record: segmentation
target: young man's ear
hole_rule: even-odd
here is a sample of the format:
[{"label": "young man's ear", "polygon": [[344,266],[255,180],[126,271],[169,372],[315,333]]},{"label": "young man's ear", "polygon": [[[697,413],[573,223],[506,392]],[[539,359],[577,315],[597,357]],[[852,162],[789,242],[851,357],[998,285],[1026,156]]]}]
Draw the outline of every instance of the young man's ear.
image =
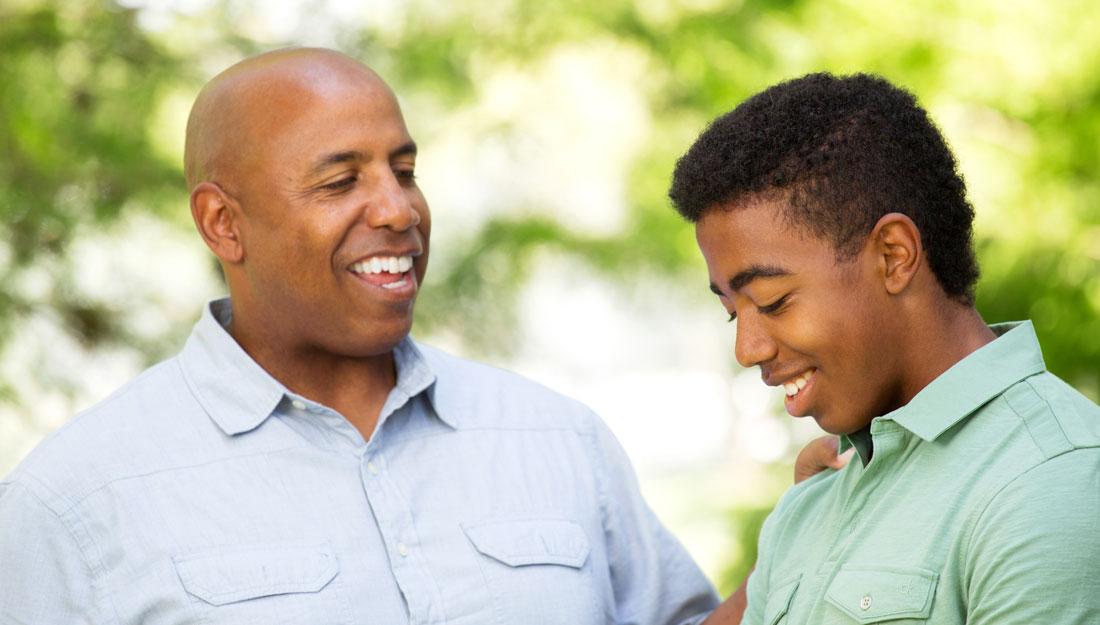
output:
[{"label": "young man's ear", "polygon": [[208,246],[221,261],[229,263],[239,263],[245,255],[241,244],[238,220],[239,210],[235,200],[218,185],[211,182],[203,182],[196,186],[190,195],[191,212],[198,231]]},{"label": "young man's ear", "polygon": [[923,255],[920,233],[913,221],[902,213],[890,213],[880,218],[871,233],[871,239],[887,291],[891,294],[898,294],[905,290],[916,275],[922,261]]}]

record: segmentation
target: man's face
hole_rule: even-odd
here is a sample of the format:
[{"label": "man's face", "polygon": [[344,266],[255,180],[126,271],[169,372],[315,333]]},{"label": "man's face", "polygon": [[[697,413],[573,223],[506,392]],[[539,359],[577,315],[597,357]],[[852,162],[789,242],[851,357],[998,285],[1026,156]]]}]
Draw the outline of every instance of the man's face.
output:
[{"label": "man's face", "polygon": [[316,72],[264,87],[246,133],[253,139],[241,150],[228,191],[241,203],[244,293],[234,292],[235,309],[240,298],[244,313],[233,324],[251,324],[241,332],[291,351],[312,351],[356,358],[387,353],[409,332],[412,321],[413,304],[426,269],[430,226],[429,208],[414,179],[416,151],[394,96],[374,75],[353,68],[320,66]]},{"label": "man's face", "polygon": [[891,350],[891,328],[887,297],[871,247],[867,245],[853,261],[838,261],[831,243],[788,227],[778,209],[778,202],[757,201],[729,211],[713,208],[696,224],[696,237],[708,267],[712,288],[729,314],[736,315],[736,358],[743,367],[759,366],[765,383],[786,387],[785,409],[794,417],[811,416],[829,433],[851,433],[865,426],[873,418],[900,406],[900,359]]}]

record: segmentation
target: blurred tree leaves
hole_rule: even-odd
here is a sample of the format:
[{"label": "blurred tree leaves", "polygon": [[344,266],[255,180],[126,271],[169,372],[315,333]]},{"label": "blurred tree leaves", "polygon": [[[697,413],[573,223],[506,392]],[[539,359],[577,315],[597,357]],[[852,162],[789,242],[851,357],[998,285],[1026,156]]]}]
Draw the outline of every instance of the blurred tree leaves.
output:
[{"label": "blurred tree leaves", "polygon": [[161,86],[178,70],[178,65],[136,25],[133,10],[104,10],[101,2],[34,2],[0,11],[0,226],[3,230],[0,275],[4,287],[0,301],[0,333],[9,331],[14,320],[34,308],[52,307],[78,337],[93,345],[118,336],[103,302],[88,301],[61,287],[64,282],[44,280],[40,272],[64,254],[75,237],[116,220],[124,209],[153,210],[163,207],[166,197],[179,193],[178,166],[164,162],[151,151],[146,121],[156,105]]},{"label": "blurred tree leaves", "polygon": [[[1051,369],[1095,396],[1100,394],[1097,366],[1100,358],[1100,180],[1093,165],[1100,156],[1100,49],[1081,26],[1100,23],[1087,1],[1062,0],[1063,9],[1032,19],[992,2],[968,5],[903,2],[889,7],[867,2],[613,0],[606,2],[512,0],[497,2],[411,0],[385,22],[341,33],[346,48],[375,64],[405,96],[431,100],[439,113],[478,100],[482,81],[503,67],[531,68],[558,48],[608,41],[644,56],[646,73],[637,86],[650,106],[652,135],[629,174],[627,218],[620,232],[596,237],[576,230],[536,207],[490,219],[468,234],[454,263],[432,269],[437,288],[425,293],[418,321],[425,329],[450,329],[489,351],[507,351],[511,299],[530,269],[525,259],[537,248],[576,255],[609,275],[646,271],[695,276],[701,267],[688,228],[668,209],[664,193],[674,161],[707,121],[769,83],[813,70],[878,71],[915,91],[935,115],[941,106],[990,112],[1029,137],[1023,149],[977,131],[969,137],[970,123],[944,124],[949,137],[959,149],[980,216],[992,210],[998,218],[978,222],[984,273],[978,306],[991,321],[1035,317]],[[169,44],[174,32],[147,33],[138,23],[139,10],[94,0],[22,2],[0,10],[0,107],[0,195],[6,246],[0,313],[0,329],[33,304],[56,307],[74,331],[91,343],[117,335],[101,302],[77,301],[58,288],[36,304],[19,289],[26,268],[61,255],[76,235],[114,221],[123,210],[159,211],[180,205],[179,166],[152,149],[149,125],[161,99],[182,77],[191,87],[202,80],[193,66],[206,49]],[[207,36],[239,55],[289,42],[257,42],[237,27],[247,3],[225,1],[190,21],[208,23]],[[1016,54],[1020,51],[1064,61],[1050,66]],[[1016,154],[969,158],[982,149]],[[1013,184],[989,189],[1005,177],[1005,168]]]}]

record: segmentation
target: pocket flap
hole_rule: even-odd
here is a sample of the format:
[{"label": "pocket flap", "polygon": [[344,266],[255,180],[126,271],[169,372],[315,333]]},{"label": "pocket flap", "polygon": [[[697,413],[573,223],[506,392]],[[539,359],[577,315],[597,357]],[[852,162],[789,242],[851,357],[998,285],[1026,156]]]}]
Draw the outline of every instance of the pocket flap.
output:
[{"label": "pocket flap", "polygon": [[463,523],[462,528],[477,550],[481,553],[513,567],[541,564],[554,564],[577,568],[581,568],[589,555],[589,545],[583,529],[576,522],[565,520],[542,519],[492,521],[473,524]]},{"label": "pocket flap", "polygon": [[843,565],[826,591],[826,600],[860,623],[873,623],[903,618],[927,618],[930,613],[938,576],[936,572],[914,567]]},{"label": "pocket flap", "polygon": [[792,581],[777,586],[777,588],[768,595],[763,614],[763,622],[769,625],[776,625],[780,619],[788,613],[792,599],[800,583],[801,574]]},{"label": "pocket flap", "polygon": [[214,550],[173,558],[176,570],[187,592],[212,605],[221,605],[261,597],[284,594],[318,592],[338,574],[338,564],[335,556],[326,546],[290,546],[280,544],[231,549]]}]

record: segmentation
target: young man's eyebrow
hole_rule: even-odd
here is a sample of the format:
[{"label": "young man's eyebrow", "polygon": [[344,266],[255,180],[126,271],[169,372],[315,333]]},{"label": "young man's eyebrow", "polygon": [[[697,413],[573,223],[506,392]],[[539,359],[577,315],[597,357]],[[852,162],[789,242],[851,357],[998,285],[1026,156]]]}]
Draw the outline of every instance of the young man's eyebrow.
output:
[{"label": "young man's eyebrow", "polygon": [[[790,271],[782,267],[774,265],[753,265],[746,269],[739,272],[730,279],[728,284],[730,291],[738,291],[751,282],[757,279],[778,277],[791,275]],[[712,285],[712,290],[718,291]]]}]

